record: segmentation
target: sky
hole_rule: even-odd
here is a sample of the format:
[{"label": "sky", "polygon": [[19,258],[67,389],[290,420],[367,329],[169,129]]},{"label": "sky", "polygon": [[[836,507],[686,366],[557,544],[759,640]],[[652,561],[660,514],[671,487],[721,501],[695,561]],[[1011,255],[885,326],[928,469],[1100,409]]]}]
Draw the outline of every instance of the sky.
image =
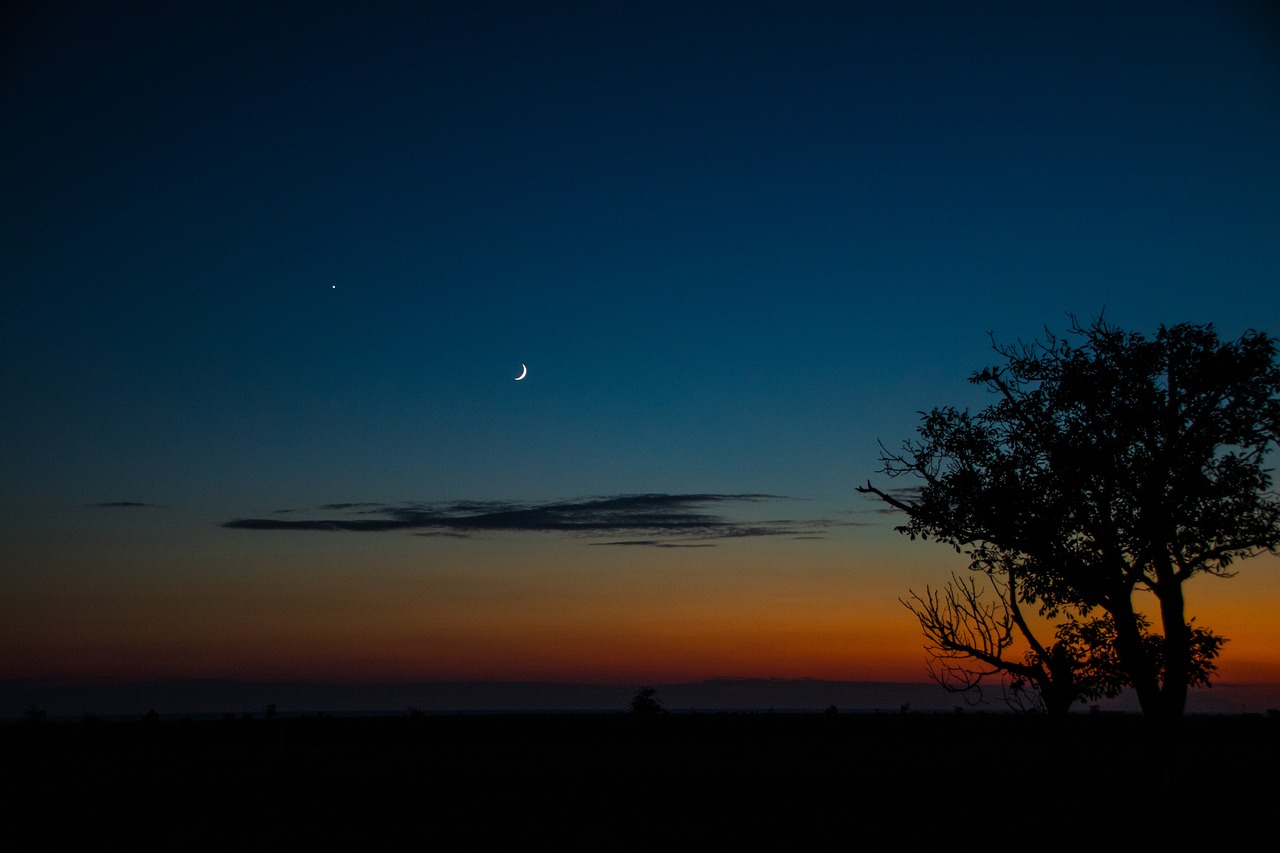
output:
[{"label": "sky", "polygon": [[[0,20],[0,277],[0,679],[511,680],[646,684],[737,678],[927,681],[920,628],[898,600],[965,567],[949,549],[908,541],[856,486],[878,477],[880,442],[895,448],[933,406],[982,407],[988,398],[966,378],[994,361],[991,345],[1064,330],[1070,314],[1150,333],[1163,323],[1213,323],[1225,338],[1280,326],[1280,18],[1260,2],[236,2],[15,2]],[[1280,558],[1262,557],[1187,587],[1188,613],[1227,638],[1219,680],[1280,685]]]}]

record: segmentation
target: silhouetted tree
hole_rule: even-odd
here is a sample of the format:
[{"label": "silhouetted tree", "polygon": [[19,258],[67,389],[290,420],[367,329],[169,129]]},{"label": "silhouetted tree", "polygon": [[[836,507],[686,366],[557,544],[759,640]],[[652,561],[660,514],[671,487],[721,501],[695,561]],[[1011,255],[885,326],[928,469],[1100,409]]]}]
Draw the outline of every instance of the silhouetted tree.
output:
[{"label": "silhouetted tree", "polygon": [[[1044,617],[1073,616],[1057,639],[1064,655],[1086,654],[1072,665],[1100,665],[1107,653],[1119,684],[1134,689],[1145,716],[1166,719],[1183,715],[1189,687],[1208,683],[1222,639],[1186,619],[1183,584],[1196,575],[1230,576],[1233,561],[1276,549],[1280,542],[1280,507],[1264,460],[1280,438],[1280,375],[1274,338],[1253,330],[1233,341],[1221,342],[1212,325],[1162,326],[1153,337],[1122,331],[1098,319],[1085,328],[1072,318],[1070,332],[1078,344],[1047,332],[1045,341],[993,347],[1003,363],[974,373],[970,381],[994,392],[997,401],[975,415],[946,406],[924,414],[917,435],[898,452],[882,451],[885,475],[917,477],[917,489],[889,493],[870,484],[860,488],[907,514],[900,532],[944,542],[970,557],[970,566],[1009,585],[1014,603],[1036,604]],[[1161,634],[1152,634],[1140,606],[1145,599],[1157,605]]]},{"label": "silhouetted tree", "polygon": [[661,702],[656,699],[656,689],[651,687],[641,687],[630,702],[630,710],[633,715],[650,716],[660,714],[663,710]]}]

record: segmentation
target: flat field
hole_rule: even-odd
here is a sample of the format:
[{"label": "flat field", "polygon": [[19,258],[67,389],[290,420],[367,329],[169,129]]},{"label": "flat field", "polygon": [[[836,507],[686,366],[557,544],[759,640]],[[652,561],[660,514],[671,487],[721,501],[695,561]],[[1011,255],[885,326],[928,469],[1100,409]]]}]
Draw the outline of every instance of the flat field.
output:
[{"label": "flat field", "polygon": [[1218,826],[1272,818],[1280,753],[1280,717],[1256,715],[1186,717],[1174,733],[1155,731],[1137,715],[1084,714],[1055,722],[1039,716],[967,713],[678,713],[647,717],[608,713],[255,718],[12,724],[0,729],[6,764],[5,803],[10,806],[59,804],[111,814],[153,813],[226,830],[252,814],[258,827],[307,829],[363,822],[371,831],[427,819],[435,827],[464,824],[475,837],[539,828],[566,838],[605,825],[618,832],[731,833],[746,839],[754,827],[776,833],[783,829],[822,841],[821,828],[854,822],[943,838],[971,820],[984,827],[991,818],[1093,820],[1104,813],[1144,827],[1153,814],[1172,815],[1176,824],[1206,814]]}]

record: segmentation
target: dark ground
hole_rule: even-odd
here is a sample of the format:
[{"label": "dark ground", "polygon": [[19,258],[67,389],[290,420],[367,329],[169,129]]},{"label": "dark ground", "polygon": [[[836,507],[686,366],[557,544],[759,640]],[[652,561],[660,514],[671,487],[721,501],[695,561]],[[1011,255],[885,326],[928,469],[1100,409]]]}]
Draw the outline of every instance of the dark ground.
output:
[{"label": "dark ground", "polygon": [[822,842],[822,829],[894,826],[898,832],[936,837],[1016,825],[1043,834],[1046,816],[1086,826],[1100,815],[1145,826],[1158,813],[1190,832],[1272,820],[1279,793],[1280,719],[1273,716],[1209,716],[1184,718],[1173,749],[1137,715],[1085,714],[1055,724],[1042,717],[1001,714],[818,714],[718,713],[645,716],[611,714],[246,718],[20,723],[0,727],[6,774],[3,802],[16,816],[56,807],[63,815],[143,817],[209,832],[294,832],[375,832],[408,825],[429,836],[450,825],[474,840],[541,832],[609,848],[626,837],[696,835],[706,842],[781,832]]}]

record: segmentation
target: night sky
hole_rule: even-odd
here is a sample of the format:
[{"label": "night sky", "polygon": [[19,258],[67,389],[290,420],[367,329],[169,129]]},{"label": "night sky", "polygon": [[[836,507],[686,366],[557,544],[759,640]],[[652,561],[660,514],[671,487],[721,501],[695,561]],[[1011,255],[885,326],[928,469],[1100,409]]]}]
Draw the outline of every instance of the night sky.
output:
[{"label": "night sky", "polygon": [[[1225,337],[1280,326],[1280,18],[1266,4],[1238,2],[598,2],[15,3],[0,18],[0,429],[0,678],[390,680],[477,679],[660,683],[727,677],[926,681],[920,629],[898,599],[967,564],[948,549],[906,540],[855,486],[878,476],[878,440],[896,447],[928,407],[986,403],[966,377],[994,360],[990,345],[1065,330],[1069,313],[1151,333],[1161,324],[1211,321]],[[1188,586],[1188,613],[1226,637],[1220,680],[1280,684],[1280,560],[1266,556]]]}]

